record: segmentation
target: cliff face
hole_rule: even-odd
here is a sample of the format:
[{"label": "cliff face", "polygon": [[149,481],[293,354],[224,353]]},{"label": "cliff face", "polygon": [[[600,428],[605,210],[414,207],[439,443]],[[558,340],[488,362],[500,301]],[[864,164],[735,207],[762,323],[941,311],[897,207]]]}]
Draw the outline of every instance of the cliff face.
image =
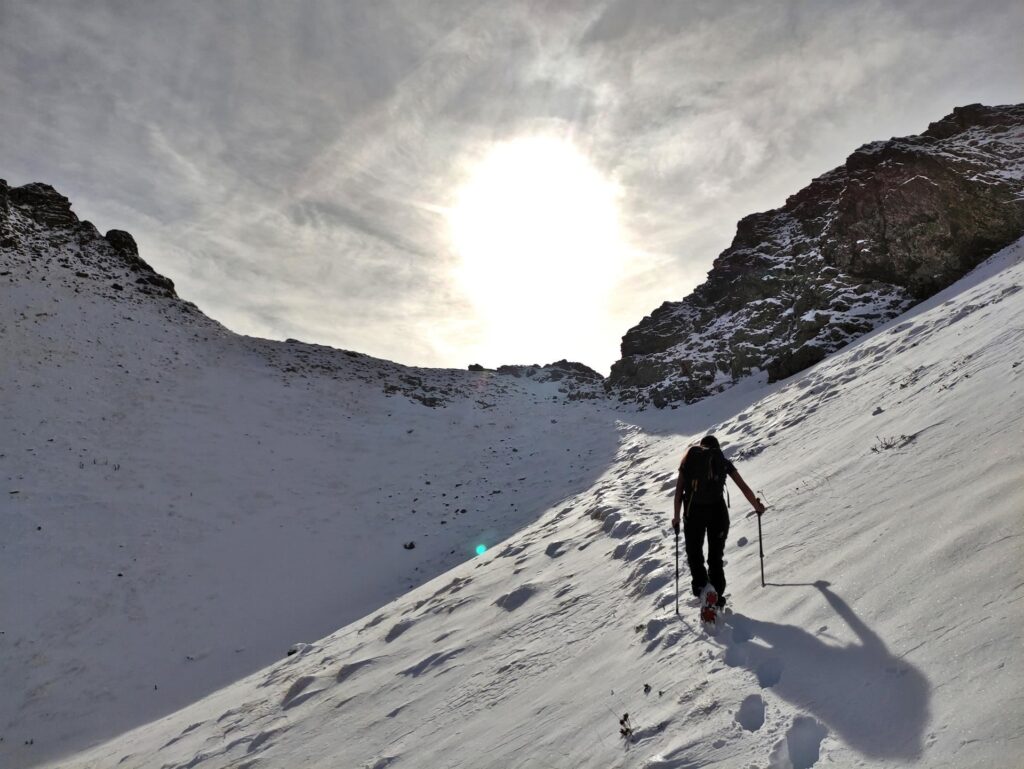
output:
[{"label": "cliff face", "polygon": [[666,302],[623,336],[620,360],[614,364],[606,386],[622,400],[659,406],[696,401],[760,370],[773,382],[803,369],[956,280],[988,256],[1024,234],[1024,105],[997,107],[969,105],[930,125],[924,134],[868,144],[855,151],[842,166],[819,177],[777,209],[741,219],[733,243],[715,261],[705,283],[680,302]]}]

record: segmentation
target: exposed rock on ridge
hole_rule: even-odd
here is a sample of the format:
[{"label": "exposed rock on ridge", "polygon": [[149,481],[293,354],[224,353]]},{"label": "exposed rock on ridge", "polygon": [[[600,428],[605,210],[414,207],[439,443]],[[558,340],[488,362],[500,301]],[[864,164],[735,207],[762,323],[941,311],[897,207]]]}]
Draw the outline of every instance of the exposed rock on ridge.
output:
[{"label": "exposed rock on ridge", "polygon": [[[0,178],[0,247],[6,260],[24,259],[30,275],[38,272],[44,275],[53,263],[73,272],[77,279],[100,281],[105,290],[124,292],[129,284],[139,293],[178,299],[172,280],[157,273],[140,257],[133,237],[125,231],[111,230],[104,236],[89,221],[80,221],[72,210],[69,200],[48,184],[32,183],[13,188]],[[195,309],[192,304],[181,302],[183,309]]]},{"label": "exposed rock on ridge", "polygon": [[[437,369],[406,366],[360,353],[290,339],[284,342],[234,335],[191,303],[177,297],[172,280],[156,272],[140,255],[131,233],[112,229],[102,236],[89,221],[81,221],[72,210],[69,200],[48,184],[34,183],[12,188],[0,178],[0,284],[33,284],[63,288],[86,297],[98,297],[123,309],[118,321],[133,322],[133,307],[155,307],[173,324],[188,324],[195,338],[211,349],[227,343],[233,351],[243,347],[275,369],[288,386],[314,387],[328,380],[358,380],[390,397],[405,398],[427,407],[440,408],[467,401],[483,412],[495,407],[497,400],[529,392],[536,401],[553,399],[566,402],[606,397],[601,375],[581,364],[561,361],[543,366],[502,366],[498,371]],[[48,302],[38,317],[50,317],[54,311]],[[56,305],[61,299],[54,293],[52,300]],[[534,383],[549,385],[536,389]],[[0,342],[5,334],[0,325]]]},{"label": "exposed rock on ridge", "polygon": [[72,213],[69,200],[60,194],[50,185],[39,183],[31,183],[8,190],[6,183],[0,180],[5,189],[5,196],[9,203],[20,207],[33,219],[41,224],[53,226],[73,226],[79,223],[77,216]]},{"label": "exposed rock on ridge", "polygon": [[542,366],[536,365],[500,365],[496,373],[518,378],[522,377],[541,382],[560,382],[559,391],[567,396],[568,400],[586,400],[606,397],[603,386],[604,378],[601,374],[581,363],[564,359]]},{"label": "exposed rock on ridge", "polygon": [[613,365],[607,386],[625,400],[662,407],[679,402],[692,402],[732,386],[739,379],[763,370],[771,382],[800,371],[959,278],[988,256],[1024,234],[1024,105],[993,107],[974,105],[958,108],[920,135],[871,143],[856,150],[842,166],[818,177],[776,210],[750,215],[739,222],[733,243],[715,261],[705,283],[680,302],[666,302],[622,338],[622,359]]}]

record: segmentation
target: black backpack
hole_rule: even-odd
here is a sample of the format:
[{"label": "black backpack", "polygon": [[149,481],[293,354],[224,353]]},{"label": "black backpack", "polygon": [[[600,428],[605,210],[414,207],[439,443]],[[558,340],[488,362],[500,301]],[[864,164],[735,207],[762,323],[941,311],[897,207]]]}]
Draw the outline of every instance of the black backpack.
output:
[{"label": "black backpack", "polygon": [[683,494],[687,509],[694,503],[701,505],[722,501],[727,472],[727,464],[721,449],[698,446],[690,447],[680,467],[684,482]]}]

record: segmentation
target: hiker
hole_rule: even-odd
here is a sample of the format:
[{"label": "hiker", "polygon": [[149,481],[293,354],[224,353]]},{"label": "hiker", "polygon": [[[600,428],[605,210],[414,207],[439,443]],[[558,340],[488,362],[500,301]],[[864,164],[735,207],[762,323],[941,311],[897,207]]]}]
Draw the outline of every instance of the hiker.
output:
[{"label": "hiker", "polygon": [[[691,586],[694,596],[702,596],[708,581],[717,594],[717,607],[724,607],[726,582],[723,565],[723,553],[730,522],[727,505],[723,495],[727,474],[735,482],[759,516],[764,513],[765,507],[741,477],[732,462],[726,459],[715,435],[706,435],[697,446],[691,446],[681,461],[674,499],[673,529],[678,535],[680,523],[680,509],[684,506],[683,527],[686,555],[692,579]],[[703,552],[705,533],[708,540],[708,556],[706,569]]]}]

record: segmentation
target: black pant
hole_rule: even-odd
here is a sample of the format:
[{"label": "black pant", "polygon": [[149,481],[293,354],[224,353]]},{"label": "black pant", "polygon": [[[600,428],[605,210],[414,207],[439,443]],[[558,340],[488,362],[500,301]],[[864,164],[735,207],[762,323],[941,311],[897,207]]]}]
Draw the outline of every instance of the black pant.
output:
[{"label": "black pant", "polygon": [[[699,595],[709,580],[720,596],[725,593],[726,583],[723,564],[724,548],[730,524],[727,505],[723,499],[709,504],[691,504],[684,517],[683,531],[685,540],[685,548],[692,581],[691,586],[694,595]],[[706,569],[703,550],[706,533],[708,541],[708,556]]]}]

